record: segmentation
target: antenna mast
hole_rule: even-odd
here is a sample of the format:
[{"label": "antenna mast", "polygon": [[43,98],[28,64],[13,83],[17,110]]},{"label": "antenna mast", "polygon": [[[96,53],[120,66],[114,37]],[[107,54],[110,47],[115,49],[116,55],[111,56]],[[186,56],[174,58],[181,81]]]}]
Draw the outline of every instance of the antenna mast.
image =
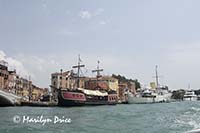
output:
[{"label": "antenna mast", "polygon": [[156,70],[155,68],[156,74],[156,78],[155,76],[156,80],[156,84],[158,88],[159,85],[159,81],[158,72],[157,68],[158,70],[158,66],[156,64]]}]

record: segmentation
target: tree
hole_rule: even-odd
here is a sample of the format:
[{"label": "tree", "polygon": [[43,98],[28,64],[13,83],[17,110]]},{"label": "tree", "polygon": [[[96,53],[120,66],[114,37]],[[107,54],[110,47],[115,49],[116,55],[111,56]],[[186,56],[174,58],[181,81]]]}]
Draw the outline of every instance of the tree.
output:
[{"label": "tree", "polygon": [[185,92],[185,90],[175,90],[177,91],[173,91],[172,94],[172,98],[174,99],[178,99],[183,100]]},{"label": "tree", "polygon": [[125,83],[123,82],[127,83],[131,83],[131,82],[135,83],[136,90],[139,88],[141,88],[140,82],[136,79],[135,80],[126,78],[125,76],[121,76],[119,73],[118,75],[112,74],[112,77],[118,79],[119,83]]}]

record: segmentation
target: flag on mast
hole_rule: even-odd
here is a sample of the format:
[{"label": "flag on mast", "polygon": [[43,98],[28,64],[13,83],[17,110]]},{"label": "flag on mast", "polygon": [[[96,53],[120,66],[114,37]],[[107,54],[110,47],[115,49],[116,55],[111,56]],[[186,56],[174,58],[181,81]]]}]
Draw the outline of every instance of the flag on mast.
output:
[{"label": "flag on mast", "polygon": [[83,62],[82,61],[80,57],[80,53],[79,55],[79,62]]}]

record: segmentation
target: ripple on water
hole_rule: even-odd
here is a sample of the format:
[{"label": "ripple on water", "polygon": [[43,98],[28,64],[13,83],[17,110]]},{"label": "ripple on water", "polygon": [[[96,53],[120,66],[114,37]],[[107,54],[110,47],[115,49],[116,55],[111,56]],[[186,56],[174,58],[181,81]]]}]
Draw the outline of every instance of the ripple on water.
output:
[{"label": "ripple on water", "polygon": [[[61,108],[57,107],[53,108],[39,108],[23,107],[5,108],[1,108],[0,115],[0,132],[14,132],[12,133],[20,132],[24,133],[31,132],[58,132],[62,133],[67,132],[72,132],[83,133],[87,132],[91,133],[96,132],[106,132],[110,133],[121,132],[153,133],[168,133],[168,132],[172,133],[183,132],[194,129],[200,128],[200,108],[198,102],[178,102],[176,103],[150,104],[146,104],[142,105],[138,104],[127,105],[107,106],[84,107],[66,108]],[[62,125],[46,124],[44,127],[39,124],[13,124],[12,119],[13,115],[27,115],[36,116],[41,114],[45,116],[52,116],[56,115],[59,116],[67,116],[72,119],[72,124],[66,124]]]},{"label": "ripple on water", "polygon": [[199,129],[200,127],[200,108],[198,107],[194,107],[194,106],[190,108],[188,108],[184,111],[186,112],[182,112],[184,113],[177,115],[179,116],[175,119],[175,123],[179,126],[177,127],[188,129],[186,130],[190,130]]}]

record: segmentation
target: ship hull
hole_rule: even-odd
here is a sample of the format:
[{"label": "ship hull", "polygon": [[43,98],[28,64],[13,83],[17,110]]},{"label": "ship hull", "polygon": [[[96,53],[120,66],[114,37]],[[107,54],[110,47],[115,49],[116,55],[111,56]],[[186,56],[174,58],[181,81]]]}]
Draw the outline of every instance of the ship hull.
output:
[{"label": "ship hull", "polygon": [[184,96],[183,99],[185,101],[197,101],[198,98],[194,91],[187,91]]},{"label": "ship hull", "polygon": [[79,106],[91,106],[108,105],[115,105],[117,104],[117,100],[108,100],[113,98],[111,97],[115,97],[115,95],[108,97],[110,96],[101,97],[93,96],[93,97],[85,95],[84,93],[80,92],[61,91],[60,91],[58,95],[58,106],[68,107]]},{"label": "ship hull", "polygon": [[93,106],[108,105],[116,105],[117,103],[118,102],[114,102],[112,103],[99,101],[97,102],[98,101],[93,102],[91,101],[83,102],[72,100],[66,100],[62,99],[64,100],[59,100],[58,106],[64,106],[68,107],[77,106]]},{"label": "ship hull", "polygon": [[128,103],[131,104],[140,104],[153,103],[155,102],[155,98],[139,97],[136,97],[132,96],[134,97],[129,97],[128,99]]},{"label": "ship hull", "polygon": [[170,102],[171,100],[171,95],[173,94],[170,93],[166,93],[168,94],[161,95],[157,95],[155,99],[155,102]]},{"label": "ship hull", "polygon": [[183,100],[186,101],[197,101],[197,97],[184,97]]}]

